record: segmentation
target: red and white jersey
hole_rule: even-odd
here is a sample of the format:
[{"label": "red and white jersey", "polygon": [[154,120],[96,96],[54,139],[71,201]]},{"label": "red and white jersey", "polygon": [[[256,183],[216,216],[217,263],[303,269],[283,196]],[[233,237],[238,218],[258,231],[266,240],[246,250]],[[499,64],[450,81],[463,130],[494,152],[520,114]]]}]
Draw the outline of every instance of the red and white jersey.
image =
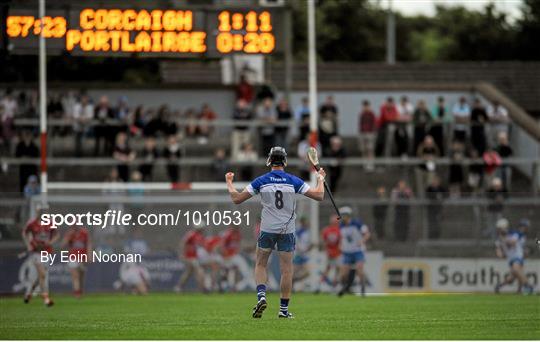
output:
[{"label": "red and white jersey", "polygon": [[339,225],[335,224],[336,225],[330,225],[324,228],[322,232],[322,235],[325,247],[326,252],[328,257],[333,259],[341,255],[340,246],[340,230]]},{"label": "red and white jersey", "polygon": [[193,259],[197,258],[197,248],[204,244],[204,236],[198,231],[189,231],[185,236],[183,242],[183,249],[184,257],[188,259]]},{"label": "red and white jersey", "polygon": [[69,249],[69,255],[75,254],[76,255],[83,254],[87,254],[88,252],[89,238],[89,234],[87,229],[83,227],[71,227],[68,231],[66,235],[65,240]]},{"label": "red and white jersey", "polygon": [[222,243],[222,255],[227,258],[232,257],[239,254],[241,245],[241,234],[239,229],[234,228],[230,228],[224,232],[222,239],[223,239]]},{"label": "red and white jersey", "polygon": [[41,225],[39,218],[34,218],[36,219],[29,220],[25,227],[23,231],[25,235],[30,235],[30,244],[33,252],[37,252],[46,251],[51,254],[53,250],[51,245],[50,240],[57,234],[56,229],[52,229],[50,225]]}]

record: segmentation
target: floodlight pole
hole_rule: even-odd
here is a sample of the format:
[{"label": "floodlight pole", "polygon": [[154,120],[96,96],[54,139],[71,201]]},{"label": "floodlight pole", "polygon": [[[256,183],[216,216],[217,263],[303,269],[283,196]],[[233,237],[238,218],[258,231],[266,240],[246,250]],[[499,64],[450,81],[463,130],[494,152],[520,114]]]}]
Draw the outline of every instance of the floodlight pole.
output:
[{"label": "floodlight pole", "polygon": [[387,21],[386,44],[386,61],[388,65],[394,65],[396,61],[396,34],[395,21],[395,17],[392,6],[392,1],[394,0],[389,0],[389,6],[387,16]]},{"label": "floodlight pole", "polygon": [[[315,15],[315,0],[307,0],[308,12],[308,49],[309,101],[310,123],[310,145],[314,147],[316,146],[318,140],[317,95],[317,80],[316,57],[316,38]],[[312,228],[311,233],[311,241],[315,247],[314,250],[317,251],[319,242],[319,202],[315,201],[311,201],[310,210],[310,224]],[[315,172],[311,172],[311,176],[310,180],[313,187],[317,181]]]},{"label": "floodlight pole", "polygon": [[40,139],[41,159],[40,168],[41,174],[40,178],[41,182],[41,192],[46,195],[47,191],[47,111],[46,104],[47,100],[46,85],[46,42],[44,32],[45,0],[39,0],[39,13],[41,28],[39,38],[39,92],[40,132]]}]

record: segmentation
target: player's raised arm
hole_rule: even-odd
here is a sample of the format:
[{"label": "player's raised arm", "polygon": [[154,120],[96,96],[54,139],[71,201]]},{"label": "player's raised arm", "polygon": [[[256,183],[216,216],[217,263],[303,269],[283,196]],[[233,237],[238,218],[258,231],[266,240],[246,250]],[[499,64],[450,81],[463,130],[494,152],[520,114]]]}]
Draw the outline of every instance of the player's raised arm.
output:
[{"label": "player's raised arm", "polygon": [[237,191],[233,184],[234,174],[233,172],[228,172],[225,176],[228,190],[232,200],[234,204],[240,204],[252,197],[252,195],[245,189],[241,192]]},{"label": "player's raised arm", "polygon": [[305,194],[306,197],[313,199],[317,201],[322,201],[324,198],[324,194],[325,190],[324,185],[324,179],[326,175],[326,174],[323,168],[320,168],[317,174],[317,183],[315,188],[310,188]]}]

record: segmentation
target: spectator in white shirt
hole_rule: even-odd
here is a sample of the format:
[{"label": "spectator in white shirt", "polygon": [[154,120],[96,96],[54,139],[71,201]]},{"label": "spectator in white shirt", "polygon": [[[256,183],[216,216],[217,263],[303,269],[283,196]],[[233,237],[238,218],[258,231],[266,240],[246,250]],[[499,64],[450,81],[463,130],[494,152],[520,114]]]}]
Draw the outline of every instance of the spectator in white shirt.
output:
[{"label": "spectator in white shirt", "polygon": [[464,143],[467,139],[468,125],[470,121],[471,109],[466,100],[464,96],[460,97],[459,102],[454,105],[452,109],[452,114],[454,118],[454,140],[459,141]]},{"label": "spectator in white shirt", "polygon": [[414,110],[414,106],[412,104],[409,100],[407,96],[401,96],[400,102],[397,106],[399,116],[394,135],[394,144],[396,148],[397,155],[402,157],[408,155],[409,146],[409,142],[408,123],[411,121]]},{"label": "spectator in white shirt", "polygon": [[82,156],[82,142],[83,138],[87,131],[90,122],[93,118],[94,114],[94,107],[89,98],[87,94],[83,94],[73,107],[72,113],[72,117],[73,129],[75,137],[75,155],[78,157]]},{"label": "spectator in white shirt", "polygon": [[11,89],[8,89],[4,97],[0,102],[1,125],[0,136],[0,140],[5,145],[7,150],[10,151],[10,144],[13,137],[14,133],[13,125],[14,117],[18,109],[17,102],[14,97]]},{"label": "spectator in white shirt", "polygon": [[495,145],[500,132],[503,132],[509,135],[509,130],[510,120],[508,110],[503,106],[496,100],[494,100],[492,105],[487,108],[487,112],[491,126],[491,140],[492,146]]}]

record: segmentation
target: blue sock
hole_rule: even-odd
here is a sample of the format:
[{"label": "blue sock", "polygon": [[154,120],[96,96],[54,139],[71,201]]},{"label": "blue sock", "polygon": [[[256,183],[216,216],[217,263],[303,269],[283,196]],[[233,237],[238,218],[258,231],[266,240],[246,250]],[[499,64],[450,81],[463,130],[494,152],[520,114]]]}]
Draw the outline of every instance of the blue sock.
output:
[{"label": "blue sock", "polygon": [[257,294],[258,300],[261,300],[261,298],[266,297],[266,285],[262,284],[258,285],[257,286]]},{"label": "blue sock", "polygon": [[288,309],[289,299],[281,298],[280,301],[280,312],[286,315],[288,314]]}]

